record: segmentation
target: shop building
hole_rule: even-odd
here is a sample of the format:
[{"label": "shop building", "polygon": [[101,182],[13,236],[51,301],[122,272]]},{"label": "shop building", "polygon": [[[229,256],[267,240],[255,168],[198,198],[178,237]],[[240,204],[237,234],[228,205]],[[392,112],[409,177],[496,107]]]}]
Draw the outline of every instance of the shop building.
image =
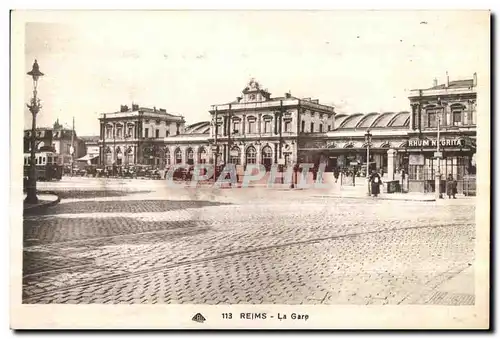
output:
[{"label": "shop building", "polygon": [[[409,174],[409,191],[428,192],[435,192],[435,176],[437,172],[439,161],[441,179],[445,181],[450,173],[457,182],[458,194],[468,190],[471,185],[475,187],[475,174],[476,132],[477,112],[476,108],[477,94],[477,76],[475,73],[472,78],[463,80],[450,81],[447,74],[445,84],[438,85],[436,79],[431,88],[412,90],[409,97],[412,110],[407,142]],[[440,154],[436,154],[438,141],[440,145]],[[435,156],[441,156],[440,160]]]}]

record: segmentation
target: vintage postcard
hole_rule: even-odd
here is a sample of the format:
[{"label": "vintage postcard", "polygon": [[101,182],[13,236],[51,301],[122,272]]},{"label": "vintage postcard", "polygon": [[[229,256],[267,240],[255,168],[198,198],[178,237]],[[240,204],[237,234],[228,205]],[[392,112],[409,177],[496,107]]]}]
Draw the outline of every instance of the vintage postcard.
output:
[{"label": "vintage postcard", "polygon": [[222,11],[183,10],[131,11],[14,11],[11,16],[11,321],[12,329],[485,329],[489,327],[490,11],[445,11]]}]

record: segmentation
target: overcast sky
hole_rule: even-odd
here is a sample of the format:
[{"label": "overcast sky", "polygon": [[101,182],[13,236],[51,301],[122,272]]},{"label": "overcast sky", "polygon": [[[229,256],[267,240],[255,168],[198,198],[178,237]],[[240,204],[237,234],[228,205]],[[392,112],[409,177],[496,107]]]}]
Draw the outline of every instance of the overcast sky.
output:
[{"label": "overcast sky", "polygon": [[[322,103],[335,105],[337,112],[409,111],[408,89],[431,87],[434,76],[443,84],[447,70],[451,80],[470,78],[487,55],[477,37],[486,34],[484,16],[468,12],[301,12],[297,11],[275,12],[179,12],[107,12],[60,16],[51,22],[30,23],[26,25],[25,63],[27,72],[36,57],[45,76],[39,82],[39,95],[44,106],[38,117],[38,126],[51,126],[56,118],[69,126],[74,115],[77,134],[82,135],[98,135],[98,113],[117,111],[122,104],[136,103],[142,106],[164,108],[169,112],[185,115],[188,124],[207,119],[210,105],[230,102],[238,96],[252,76],[275,96],[281,96],[288,90],[295,96],[317,98]],[[29,101],[31,84],[27,75],[25,101]],[[25,127],[30,128],[31,114],[25,109]]]}]

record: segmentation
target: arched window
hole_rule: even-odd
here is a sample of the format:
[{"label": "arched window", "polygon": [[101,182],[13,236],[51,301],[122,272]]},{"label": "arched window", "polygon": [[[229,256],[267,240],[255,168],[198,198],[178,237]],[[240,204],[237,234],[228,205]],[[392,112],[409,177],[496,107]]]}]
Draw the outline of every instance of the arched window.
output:
[{"label": "arched window", "polygon": [[189,165],[193,165],[194,163],[194,152],[192,148],[188,148],[186,151],[187,164]]},{"label": "arched window", "polygon": [[273,156],[272,150],[270,146],[264,146],[266,147],[262,148],[262,163],[266,168],[267,171],[271,166],[273,162],[272,159],[272,154]]},{"label": "arched window", "polygon": [[240,165],[241,153],[240,148],[237,146],[233,146],[230,152],[230,158],[229,156],[230,162],[231,163],[236,165]]},{"label": "arched window", "polygon": [[134,160],[134,156],[132,147],[129,146],[126,150],[125,152],[126,154],[126,164],[128,165],[133,164]]},{"label": "arched window", "polygon": [[178,147],[175,152],[175,163],[177,164],[181,164],[182,162],[182,152]]},{"label": "arched window", "polygon": [[254,147],[252,146],[251,146],[247,148],[246,153],[246,164],[256,164],[256,151]]},{"label": "arched window", "polygon": [[205,164],[207,161],[207,152],[205,148],[204,147],[200,147],[198,151],[198,163],[201,164]]}]

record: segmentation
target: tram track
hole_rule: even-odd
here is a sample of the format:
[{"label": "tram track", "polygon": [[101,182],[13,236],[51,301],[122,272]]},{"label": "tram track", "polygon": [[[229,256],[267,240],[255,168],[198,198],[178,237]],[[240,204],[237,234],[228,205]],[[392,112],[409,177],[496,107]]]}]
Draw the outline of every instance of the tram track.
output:
[{"label": "tram track", "polygon": [[[426,225],[410,227],[401,227],[345,234],[335,235],[285,243],[271,245],[262,247],[240,250],[218,255],[195,259],[182,261],[156,267],[150,267],[146,269],[123,273],[116,274],[103,278],[99,278],[88,281],[50,289],[39,293],[35,293],[23,298],[23,303],[34,303],[31,301],[44,297],[46,297],[77,288],[85,288],[94,285],[113,283],[137,277],[146,274],[156,273],[184,266],[225,259],[231,257],[259,252],[271,251],[292,246],[297,246],[316,243],[324,241],[355,237],[381,233],[386,233],[419,229],[423,229],[449,227],[464,227],[468,224],[447,223],[436,225]],[[74,266],[55,270],[45,271],[36,273],[38,276],[56,271],[62,271],[77,268]],[[79,268],[91,267],[96,265],[92,263],[80,266]],[[140,254],[128,257],[145,257],[148,255]]]}]

